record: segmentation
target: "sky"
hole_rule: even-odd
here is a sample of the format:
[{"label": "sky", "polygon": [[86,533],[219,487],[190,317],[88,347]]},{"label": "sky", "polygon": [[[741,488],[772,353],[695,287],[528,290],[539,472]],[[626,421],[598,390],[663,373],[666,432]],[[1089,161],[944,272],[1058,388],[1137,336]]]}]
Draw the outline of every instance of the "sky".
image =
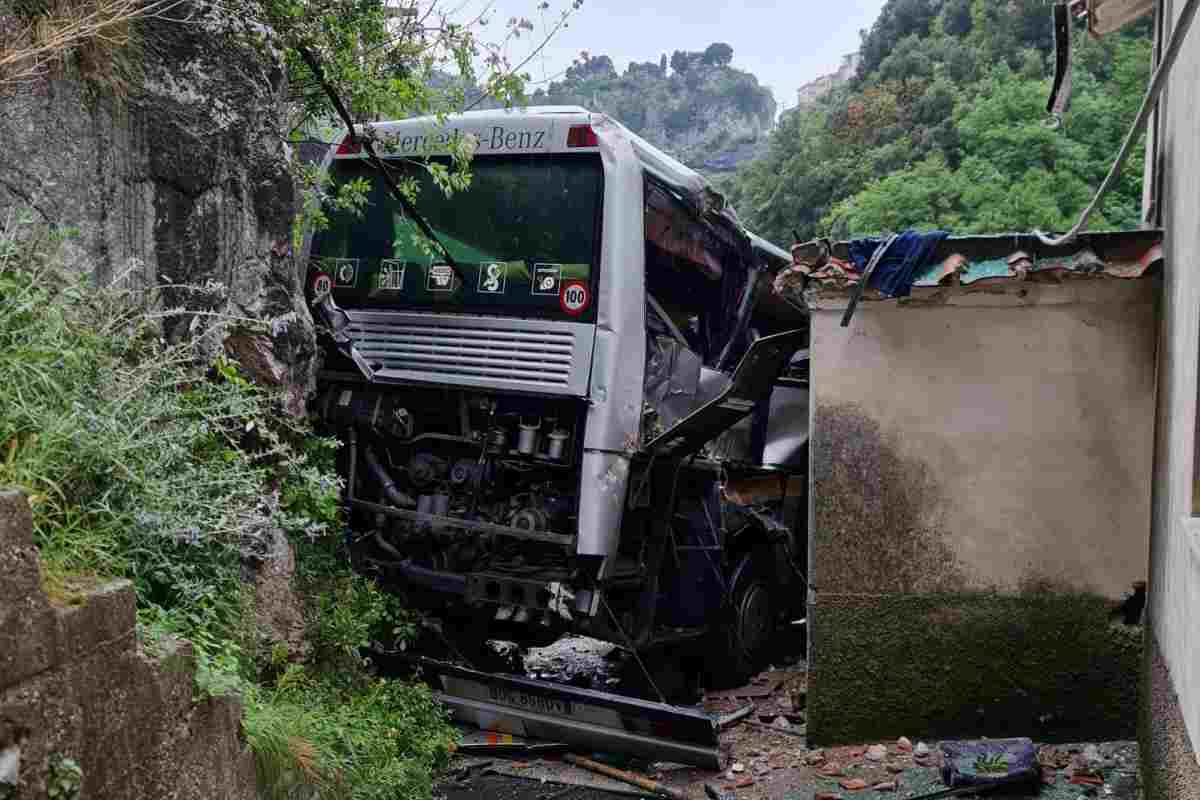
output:
[{"label": "sky", "polygon": [[[658,61],[662,54],[680,50],[701,51],[714,42],[725,42],[734,49],[733,66],[756,75],[761,83],[769,87],[781,109],[796,105],[796,89],[815,78],[838,69],[842,56],[858,50],[860,29],[870,28],[885,0],[790,0],[736,0],[726,3],[696,0],[585,0],[563,28],[526,67],[534,82],[529,91],[536,89],[539,81],[559,75],[585,49],[592,55],[609,55],[620,72],[632,61]],[[526,56],[559,18],[561,11],[570,5],[569,0],[549,0],[549,10],[538,11],[538,0],[493,0],[489,23],[481,32],[486,40],[498,39],[507,18],[527,17],[536,27],[511,46],[507,55],[515,64]],[[450,10],[458,8],[457,18],[476,17],[488,0],[448,0]]]}]

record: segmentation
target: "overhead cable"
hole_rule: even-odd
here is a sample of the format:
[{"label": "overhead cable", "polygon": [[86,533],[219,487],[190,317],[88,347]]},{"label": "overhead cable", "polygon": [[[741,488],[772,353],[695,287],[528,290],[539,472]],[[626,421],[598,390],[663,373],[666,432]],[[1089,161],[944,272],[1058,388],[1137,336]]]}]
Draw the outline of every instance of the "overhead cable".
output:
[{"label": "overhead cable", "polygon": [[1119,177],[1124,163],[1132,151],[1138,136],[1145,126],[1161,92],[1171,69],[1181,49],[1197,10],[1200,6],[1200,0],[1188,0],[1182,10],[1172,33],[1171,39],[1152,78],[1141,107],[1107,175],[1090,203],[1083,211],[1078,221],[1067,233],[1057,237],[1038,231],[1034,233],[1042,244],[1053,247],[1071,243],[1086,227],[1090,217],[1098,207],[1103,198]]}]

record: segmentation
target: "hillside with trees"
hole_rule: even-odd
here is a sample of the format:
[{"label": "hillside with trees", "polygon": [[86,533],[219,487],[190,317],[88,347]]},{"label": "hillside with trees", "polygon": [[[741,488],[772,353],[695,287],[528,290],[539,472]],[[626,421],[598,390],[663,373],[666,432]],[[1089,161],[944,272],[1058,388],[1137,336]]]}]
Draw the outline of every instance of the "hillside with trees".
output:
[{"label": "hillside with trees", "polygon": [[610,114],[638,134],[696,168],[715,171],[729,169],[754,154],[771,129],[776,113],[776,104],[769,89],[760,86],[756,76],[732,67],[734,52],[728,44],[714,43],[703,51],[676,51],[669,57],[664,53],[657,62],[631,63],[624,73],[618,73],[610,56],[583,54],[565,73],[561,79],[531,93],[531,104],[576,104]]},{"label": "hillside with trees", "polygon": [[[1051,90],[1054,53],[1050,7],[1039,0],[1016,0],[1002,5],[981,0],[888,0],[870,31],[863,31],[858,76],[813,106],[785,114],[770,137],[766,155],[742,167],[724,185],[740,214],[753,229],[778,242],[824,234],[840,238],[914,227],[966,233],[1068,228],[1103,178],[1139,106],[1150,70],[1151,46],[1148,22],[1097,41],[1080,28],[1073,41],[1074,83],[1071,106],[1057,129],[1044,111]],[[1092,223],[1093,229],[1137,226],[1139,221],[1142,147],[1130,157],[1125,174]]]}]

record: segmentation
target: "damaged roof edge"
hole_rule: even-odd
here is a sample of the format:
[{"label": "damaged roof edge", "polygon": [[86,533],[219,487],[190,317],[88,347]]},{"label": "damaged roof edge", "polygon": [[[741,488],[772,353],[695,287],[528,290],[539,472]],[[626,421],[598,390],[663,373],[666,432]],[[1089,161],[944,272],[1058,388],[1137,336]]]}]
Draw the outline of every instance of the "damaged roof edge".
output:
[{"label": "damaged roof edge", "polygon": [[703,175],[680,162],[609,117],[610,121],[616,123],[628,136],[636,154],[644,169],[655,178],[683,195],[694,208],[704,210],[721,218],[737,230],[747,235],[756,254],[774,271],[787,265],[792,259],[788,252],[748,230],[741,222],[735,210],[728,201]]},{"label": "damaged roof edge", "polygon": [[[1045,245],[1032,233],[951,237],[939,242],[928,261],[917,269],[912,289],[960,287],[965,291],[1002,284],[1033,283],[1060,283],[1082,279],[1139,279],[1162,263],[1162,231],[1157,229],[1084,233],[1069,245],[1054,247]],[[804,294],[807,306],[814,307],[817,293],[828,299],[850,295],[861,282],[861,275],[849,256],[848,242],[832,244],[821,240],[792,245],[792,267],[779,275],[775,283],[775,292],[795,302]],[[892,299],[870,287],[861,299],[871,301]]]}]

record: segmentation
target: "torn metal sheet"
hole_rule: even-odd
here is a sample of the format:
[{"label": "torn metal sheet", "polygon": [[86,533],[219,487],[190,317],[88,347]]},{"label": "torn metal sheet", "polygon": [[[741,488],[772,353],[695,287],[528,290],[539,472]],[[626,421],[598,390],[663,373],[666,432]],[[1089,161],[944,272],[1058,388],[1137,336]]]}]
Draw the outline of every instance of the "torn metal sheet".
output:
[{"label": "torn metal sheet", "polygon": [[513,676],[489,674],[423,658],[414,658],[414,662],[441,691],[434,695],[452,711],[453,718],[486,729],[552,742],[566,743],[587,751],[623,753],[653,760],[672,761],[717,770],[724,766],[716,721],[701,711]]},{"label": "torn metal sheet", "polygon": [[770,391],[776,378],[793,354],[807,342],[808,331],[801,329],[762,337],[753,343],[734,372],[732,380],[723,392],[645,445],[645,451],[659,457],[681,459],[696,452],[718,434],[728,429],[751,413],[758,401]]}]

